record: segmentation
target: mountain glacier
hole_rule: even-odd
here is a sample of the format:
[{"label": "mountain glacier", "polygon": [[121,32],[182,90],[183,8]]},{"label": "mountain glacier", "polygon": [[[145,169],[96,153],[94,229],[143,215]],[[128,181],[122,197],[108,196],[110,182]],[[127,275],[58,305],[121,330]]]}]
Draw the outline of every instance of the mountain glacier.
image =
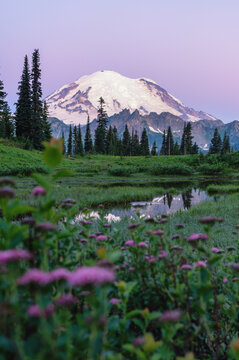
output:
[{"label": "mountain glacier", "polygon": [[86,123],[88,115],[92,122],[97,116],[98,102],[100,97],[104,98],[108,117],[119,113],[126,108],[131,114],[137,109],[141,115],[148,115],[153,112],[159,114],[166,112],[177,116],[184,120],[194,122],[202,119],[211,120],[216,120],[216,118],[202,111],[197,111],[184,105],[181,101],[174,97],[152,80],[144,78],[134,79],[126,77],[116,72],[103,70],[105,71],[98,71],[90,75],[83,76],[78,80],[70,84],[65,85],[46,98],[49,108],[49,116],[54,117],[62,121],[66,124],[82,125]]}]

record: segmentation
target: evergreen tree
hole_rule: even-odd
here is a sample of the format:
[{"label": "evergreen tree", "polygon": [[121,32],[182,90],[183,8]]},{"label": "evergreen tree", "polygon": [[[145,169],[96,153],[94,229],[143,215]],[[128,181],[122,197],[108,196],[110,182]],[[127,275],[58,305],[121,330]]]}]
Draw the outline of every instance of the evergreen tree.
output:
[{"label": "evergreen tree", "polygon": [[5,127],[5,121],[3,120],[3,116],[1,113],[0,120],[0,138],[5,138],[5,132],[6,134]]},{"label": "evergreen tree", "polygon": [[180,148],[177,141],[176,141],[174,145],[173,154],[176,155],[180,155]]},{"label": "evergreen tree", "polygon": [[186,155],[187,153],[187,136],[186,125],[184,122],[184,127],[181,141],[180,152],[182,155]]},{"label": "evergreen tree", "polygon": [[82,156],[84,153],[83,145],[82,141],[82,137],[80,124],[78,125],[77,138],[76,149],[76,153]]},{"label": "evergreen tree", "polygon": [[122,143],[123,149],[122,148],[123,152],[124,157],[125,156],[129,156],[132,154],[130,153],[131,147],[131,139],[127,124],[126,123],[125,128],[123,135]]},{"label": "evergreen tree", "polygon": [[114,151],[113,136],[113,130],[111,124],[107,132],[106,139],[106,154],[110,155],[114,155]]},{"label": "evergreen tree", "polygon": [[114,126],[112,133],[113,133],[112,137],[113,147],[113,155],[121,155],[120,151],[119,144],[118,134],[116,126]]},{"label": "evergreen tree", "polygon": [[173,135],[171,129],[170,125],[168,128],[166,140],[166,154],[169,155],[173,155],[174,145]]},{"label": "evergreen tree", "polygon": [[63,154],[67,153],[66,152],[65,140],[64,131],[62,131],[62,136],[61,137],[63,144]]},{"label": "evergreen tree", "polygon": [[185,129],[186,131],[186,152],[187,154],[191,154],[192,152],[192,145],[193,147],[192,142],[193,137],[192,134],[192,126],[190,122],[188,122]]},{"label": "evergreen tree", "polygon": [[[2,114],[0,118],[0,123],[1,121],[3,125],[2,127],[4,130],[3,137],[8,138],[8,139],[13,137],[14,135],[14,127],[13,123],[11,119],[11,114],[10,109],[7,103],[5,101],[5,104],[3,106]],[[1,134],[0,136],[1,138]]]},{"label": "evergreen tree", "polygon": [[70,124],[69,134],[67,146],[67,153],[68,155],[72,155],[72,128]]},{"label": "evergreen tree", "polygon": [[141,155],[146,156],[150,154],[149,149],[148,137],[147,135],[146,128],[144,128],[142,133],[141,138],[140,145]]},{"label": "evergreen tree", "polygon": [[74,126],[73,126],[72,143],[73,144],[72,153],[76,155],[78,150],[77,147],[77,129],[76,125]]},{"label": "evergreen tree", "polygon": [[160,155],[166,155],[167,151],[166,146],[166,134],[165,129],[163,133],[162,145],[160,151]]},{"label": "evergreen tree", "polygon": [[212,154],[216,154],[221,152],[221,147],[222,143],[221,141],[221,137],[219,133],[217,127],[214,132],[213,139],[212,137],[210,146],[209,150],[209,153]]},{"label": "evergreen tree", "polygon": [[191,154],[198,154],[199,150],[199,148],[196,142],[195,142],[193,146],[192,145],[192,149]]},{"label": "evergreen tree", "polygon": [[105,104],[104,98],[100,97],[99,102],[100,103],[98,111],[98,117],[97,121],[98,125],[95,131],[95,149],[96,153],[99,153],[104,154],[106,150],[106,142],[107,124],[108,120],[107,119],[107,114],[104,108]]},{"label": "evergreen tree", "polygon": [[224,132],[224,136],[223,138],[221,150],[221,154],[230,153],[231,151],[230,141],[229,136],[225,133],[227,132]]},{"label": "evergreen tree", "polygon": [[17,138],[25,138],[23,139],[31,138],[32,130],[32,119],[31,98],[30,75],[29,69],[28,60],[27,56],[25,56],[24,61],[24,65],[22,74],[21,79],[19,83],[18,90],[18,99],[16,105],[15,121],[16,133]]},{"label": "evergreen tree", "polygon": [[0,116],[1,114],[2,113],[5,102],[5,100],[4,100],[7,95],[5,91],[4,90],[4,86],[3,81],[0,80]]},{"label": "evergreen tree", "polygon": [[44,138],[44,132],[42,116],[43,112],[42,103],[41,96],[42,98],[42,91],[40,79],[41,79],[40,61],[40,57],[39,50],[35,49],[32,55],[32,71],[31,75],[32,83],[31,101],[32,113],[32,131],[31,135],[33,146],[37,149],[42,149],[42,142]]},{"label": "evergreen tree", "polygon": [[132,154],[133,156],[137,156],[141,155],[141,152],[140,143],[137,131],[136,132],[135,130],[134,135],[132,139]]},{"label": "evergreen tree", "polygon": [[153,156],[157,155],[157,150],[156,141],[154,141],[151,151],[151,155]]},{"label": "evergreen tree", "polygon": [[92,153],[93,149],[92,137],[91,136],[90,127],[89,116],[88,116],[86,129],[84,143],[84,147],[85,153]]},{"label": "evergreen tree", "polygon": [[50,124],[48,120],[48,107],[46,101],[44,101],[43,104],[42,116],[43,134],[43,140],[49,142],[52,137],[51,125]]}]

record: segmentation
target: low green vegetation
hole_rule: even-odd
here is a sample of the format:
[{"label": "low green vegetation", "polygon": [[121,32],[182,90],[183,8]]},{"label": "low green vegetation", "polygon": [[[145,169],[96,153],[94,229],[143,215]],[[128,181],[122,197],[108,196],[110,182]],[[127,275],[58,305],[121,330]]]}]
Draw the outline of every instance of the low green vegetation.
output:
[{"label": "low green vegetation", "polygon": [[[85,219],[77,220],[80,203],[69,197],[60,203],[54,198],[55,184],[66,171],[55,171],[60,165],[61,156],[58,143],[47,146],[44,155],[50,174],[33,176],[38,186],[28,193],[27,202],[17,199],[14,181],[8,178],[0,180],[0,207],[1,211],[0,228],[0,306],[1,310],[0,333],[0,358],[5,359],[26,359],[43,360],[47,359],[132,360],[173,360],[177,359],[206,360],[216,359],[227,360],[238,360],[238,291],[239,251],[238,210],[239,194],[232,194],[213,202],[206,202],[192,208],[187,212],[180,211],[170,217],[123,219],[118,222],[109,224],[104,217],[107,209],[99,207],[100,219],[89,218],[91,209],[84,211]],[[92,194],[93,201],[97,194]],[[111,192],[109,199],[115,195]]]},{"label": "low green vegetation", "polygon": [[211,194],[226,194],[239,192],[239,185],[232,184],[224,185],[212,185],[214,184],[207,186],[207,192]]}]

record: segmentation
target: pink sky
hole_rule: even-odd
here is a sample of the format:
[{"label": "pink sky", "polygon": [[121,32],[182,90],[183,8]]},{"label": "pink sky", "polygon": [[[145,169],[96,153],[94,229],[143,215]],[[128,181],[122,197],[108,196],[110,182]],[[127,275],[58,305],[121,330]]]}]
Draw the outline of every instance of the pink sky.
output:
[{"label": "pink sky", "polygon": [[4,81],[9,103],[12,107],[17,98],[17,84],[20,78],[25,54],[31,55],[34,48],[39,48],[41,56],[42,80],[44,97],[63,85],[76,80],[83,75],[104,69],[112,70],[133,78],[144,77],[151,78],[190,107],[210,113],[226,122],[239,119],[239,0],[89,0],[85,1],[81,0],[6,0],[1,2],[1,21],[0,42],[1,46],[0,67],[0,78]]}]

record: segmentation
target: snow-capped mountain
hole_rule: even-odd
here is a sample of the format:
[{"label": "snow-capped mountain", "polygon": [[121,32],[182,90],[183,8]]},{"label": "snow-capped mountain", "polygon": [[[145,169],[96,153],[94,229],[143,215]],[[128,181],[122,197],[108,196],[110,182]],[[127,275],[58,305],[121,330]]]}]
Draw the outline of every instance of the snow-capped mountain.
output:
[{"label": "snow-capped mountain", "polygon": [[171,95],[152,80],[144,78],[133,79],[123,76],[116,72],[112,71],[99,71],[89,75],[83,76],[78,80],[70,84],[63,86],[45,99],[49,106],[49,115],[61,120],[66,124],[85,124],[89,115],[91,121],[97,117],[97,111],[99,103],[99,98],[102,97],[105,101],[108,117],[119,113],[126,108],[132,113],[137,109],[141,115],[147,115],[153,112],[160,114],[163,112],[167,112],[177,116],[184,120],[194,122],[201,119],[216,120],[216,118],[204,112],[195,110],[187,107],[179,100]]}]

